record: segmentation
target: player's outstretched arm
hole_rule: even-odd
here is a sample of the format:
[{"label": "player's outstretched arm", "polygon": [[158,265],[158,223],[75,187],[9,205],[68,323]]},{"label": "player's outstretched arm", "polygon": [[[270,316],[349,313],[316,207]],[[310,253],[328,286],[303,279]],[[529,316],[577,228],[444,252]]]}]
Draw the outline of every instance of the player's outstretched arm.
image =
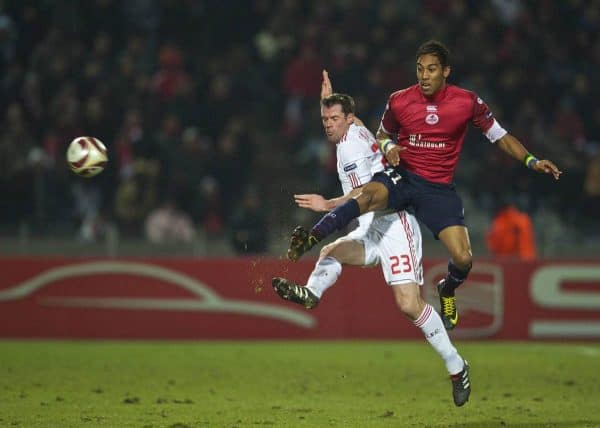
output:
[{"label": "player's outstretched arm", "polygon": [[295,194],[294,199],[296,203],[299,207],[309,209],[316,212],[325,212],[331,210],[327,200],[320,195],[316,194]]},{"label": "player's outstretched arm", "polygon": [[322,196],[318,194],[298,194],[294,195],[295,202],[299,207],[309,209],[316,212],[328,212],[360,193],[360,188],[355,188],[347,194],[336,198],[326,199]]},{"label": "player's outstretched arm", "polygon": [[505,152],[514,158],[520,161],[523,161],[527,167],[539,173],[551,174],[555,180],[559,179],[562,172],[551,160],[540,160],[530,153],[527,150],[515,137],[508,133],[497,141],[498,146]]}]

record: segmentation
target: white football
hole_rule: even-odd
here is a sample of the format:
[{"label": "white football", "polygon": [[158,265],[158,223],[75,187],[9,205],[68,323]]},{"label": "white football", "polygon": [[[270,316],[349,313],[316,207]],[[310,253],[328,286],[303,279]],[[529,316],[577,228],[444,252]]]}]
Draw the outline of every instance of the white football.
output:
[{"label": "white football", "polygon": [[67,161],[72,171],[76,174],[87,178],[95,176],[103,171],[108,161],[106,146],[99,139],[92,137],[82,136],[74,139],[69,145],[67,152]]}]

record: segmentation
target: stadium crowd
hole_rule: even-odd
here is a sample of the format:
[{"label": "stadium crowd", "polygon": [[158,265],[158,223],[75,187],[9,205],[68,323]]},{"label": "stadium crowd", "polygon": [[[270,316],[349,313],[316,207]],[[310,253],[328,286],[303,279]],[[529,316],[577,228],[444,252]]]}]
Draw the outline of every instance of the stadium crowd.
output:
[{"label": "stadium crowd", "polygon": [[[355,96],[359,116],[375,131],[389,94],[414,82],[414,51],[421,42],[432,37],[444,41],[451,49],[453,70],[449,81],[479,93],[491,107],[500,123],[532,150],[557,161],[564,174],[557,186],[488,146],[487,140],[474,131],[469,132],[456,178],[468,207],[490,219],[496,201],[509,198],[535,219],[540,212],[587,236],[595,232],[600,214],[600,106],[596,101],[600,62],[600,0],[533,1],[507,0],[368,0],[323,2],[294,0],[138,0],[42,1],[25,0],[16,2],[0,1],[0,177],[2,230],[9,231],[25,221],[35,233],[78,234],[85,239],[100,239],[105,225],[114,223],[123,236],[147,236],[151,241],[192,240],[197,231],[213,236],[230,236],[239,252],[264,252],[273,220],[293,227],[293,217],[283,216],[277,206],[291,205],[290,194],[299,190],[338,194],[334,154],[322,135],[318,102],[322,68],[329,70],[335,90]],[[108,145],[110,160],[106,171],[90,181],[73,176],[63,159],[68,143],[78,135],[93,135]]]}]

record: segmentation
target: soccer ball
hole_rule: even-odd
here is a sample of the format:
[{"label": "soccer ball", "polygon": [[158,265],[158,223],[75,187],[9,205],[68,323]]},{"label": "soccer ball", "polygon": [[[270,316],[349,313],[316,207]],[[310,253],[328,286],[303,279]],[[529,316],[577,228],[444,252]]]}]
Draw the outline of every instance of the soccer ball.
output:
[{"label": "soccer ball", "polygon": [[102,172],[108,160],[106,147],[98,138],[83,136],[74,139],[69,145],[67,152],[67,161],[72,171],[77,175],[88,178],[92,177]]}]

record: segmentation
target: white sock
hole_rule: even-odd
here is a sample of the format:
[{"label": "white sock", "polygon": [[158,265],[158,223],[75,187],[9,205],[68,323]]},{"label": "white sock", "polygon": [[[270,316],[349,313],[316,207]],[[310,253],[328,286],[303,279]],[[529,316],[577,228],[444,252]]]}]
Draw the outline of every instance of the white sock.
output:
[{"label": "white sock", "polygon": [[337,280],[342,270],[342,266],[339,261],[332,257],[325,257],[317,262],[307,282],[307,288],[319,298],[321,298],[323,292],[334,284]]},{"label": "white sock", "polygon": [[452,344],[447,333],[440,316],[431,305],[426,304],[420,316],[413,323],[421,329],[427,340],[444,361],[449,374],[453,375],[459,373],[464,368],[464,361]]}]

